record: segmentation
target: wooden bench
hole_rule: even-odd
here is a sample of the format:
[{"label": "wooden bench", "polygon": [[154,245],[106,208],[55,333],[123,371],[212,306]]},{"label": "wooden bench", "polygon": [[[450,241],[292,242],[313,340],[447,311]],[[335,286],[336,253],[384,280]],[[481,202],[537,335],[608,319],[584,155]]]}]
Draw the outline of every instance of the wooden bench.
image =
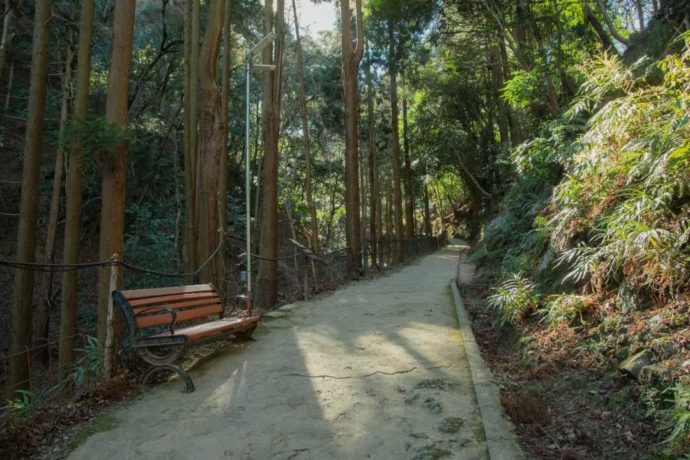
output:
[{"label": "wooden bench", "polygon": [[[194,385],[188,374],[180,367],[173,364],[186,347],[222,335],[233,335],[239,338],[250,338],[261,317],[256,315],[238,318],[223,318],[223,305],[213,285],[209,284],[194,285],[148,289],[113,291],[112,295],[114,303],[118,306],[124,319],[124,326],[130,349],[136,352],[143,360],[152,365],[142,378],[143,383],[158,371],[165,370],[177,373],[185,383],[186,392],[194,392]],[[181,323],[188,323],[182,327],[177,327]],[[211,318],[218,315],[219,319]]]}]

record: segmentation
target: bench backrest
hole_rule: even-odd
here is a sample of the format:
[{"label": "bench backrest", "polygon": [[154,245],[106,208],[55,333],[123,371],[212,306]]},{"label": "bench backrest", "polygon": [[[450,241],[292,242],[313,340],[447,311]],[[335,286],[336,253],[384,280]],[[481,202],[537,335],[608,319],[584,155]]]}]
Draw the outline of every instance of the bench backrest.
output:
[{"label": "bench backrest", "polygon": [[156,326],[169,325],[172,318],[170,314],[164,311],[165,309],[175,310],[177,323],[200,319],[223,312],[223,305],[213,285],[209,284],[183,286],[148,289],[129,290],[119,291],[130,308],[137,329],[144,329]]}]

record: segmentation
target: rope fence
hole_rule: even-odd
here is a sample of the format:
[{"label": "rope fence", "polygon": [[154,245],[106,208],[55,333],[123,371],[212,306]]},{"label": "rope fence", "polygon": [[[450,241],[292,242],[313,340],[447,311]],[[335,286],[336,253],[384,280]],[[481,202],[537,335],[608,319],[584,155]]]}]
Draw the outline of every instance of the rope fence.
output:
[{"label": "rope fence", "polygon": [[[81,297],[89,297],[88,302],[83,298],[80,312],[87,315],[80,325],[79,332],[72,337],[75,344],[76,365],[67,382],[58,381],[57,357],[60,341],[58,337],[34,340],[32,345],[13,354],[0,352],[0,395],[6,395],[6,384],[10,358],[20,355],[28,360],[29,378],[19,384],[27,384],[32,393],[46,399],[56,396],[76,395],[80,386],[104,375],[91,367],[88,361],[100,352],[94,348],[100,347],[90,336],[95,334],[95,324],[92,307],[93,293],[89,292]],[[222,251],[226,261],[223,276],[228,281],[224,299],[229,309],[242,308],[242,303],[238,298],[245,291],[245,284],[239,281],[245,265],[244,238],[228,234],[218,245],[210,256],[194,271],[177,273],[151,269],[120,260],[95,261],[71,264],[24,262],[0,259],[0,267],[18,270],[30,270],[38,272],[62,272],[116,266],[131,272],[150,276],[129,277],[126,288],[159,286],[176,279],[178,284],[197,282],[200,274]],[[313,254],[310,249],[296,242],[281,241],[277,258],[269,258],[254,254],[250,256],[260,261],[276,261],[278,266],[278,305],[309,298],[312,294],[333,290],[352,279],[351,272],[352,262],[349,248],[339,248],[320,254]],[[381,272],[395,265],[401,259],[408,262],[439,249],[447,244],[445,235],[434,237],[422,237],[400,240],[390,237],[374,240],[364,239],[362,253],[353,256],[361,259],[362,271],[360,277]],[[402,243],[404,253],[399,258],[398,243]]]}]

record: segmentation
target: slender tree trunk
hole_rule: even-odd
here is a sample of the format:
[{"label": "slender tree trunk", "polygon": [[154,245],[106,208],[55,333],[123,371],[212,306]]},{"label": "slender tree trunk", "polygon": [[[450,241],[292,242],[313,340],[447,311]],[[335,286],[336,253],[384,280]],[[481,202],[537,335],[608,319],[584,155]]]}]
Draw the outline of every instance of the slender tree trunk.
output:
[{"label": "slender tree trunk", "polygon": [[445,232],[445,219],[443,207],[443,203],[441,198],[437,187],[433,187],[435,192],[437,204],[437,212],[440,219],[440,224],[441,226],[440,231],[436,234],[440,234],[444,232]]},{"label": "slender tree trunk", "polygon": [[392,142],[391,155],[393,178],[394,212],[395,226],[396,255],[395,263],[400,263],[404,261],[405,249],[404,241],[405,235],[403,225],[403,218],[400,161],[399,120],[399,116],[397,86],[397,59],[395,53],[395,39],[393,22],[389,20],[388,26],[389,38],[389,64],[390,86],[391,114],[391,138]]},{"label": "slender tree trunk", "polygon": [[261,155],[260,140],[263,134],[263,126],[259,127],[262,122],[262,112],[263,100],[261,104],[257,104],[256,113],[255,129],[254,130],[255,135],[254,144],[254,160],[255,164],[252,170],[256,170],[256,176],[257,178],[254,193],[254,218],[253,231],[256,233],[260,227],[261,221],[261,214],[262,195],[261,180],[263,176],[263,156]]},{"label": "slender tree trunk", "polygon": [[393,265],[398,259],[397,253],[398,249],[397,243],[395,239],[396,237],[394,230],[395,225],[394,220],[394,196],[393,187],[390,179],[386,179],[386,231],[388,243],[388,250],[387,265]]},{"label": "slender tree trunk", "polygon": [[[67,264],[79,263],[81,223],[83,168],[83,152],[80,145],[72,146],[69,156],[66,186],[65,232],[64,242],[63,262]],[[74,351],[76,327],[77,298],[78,282],[78,271],[71,270],[64,273],[62,281],[62,298],[60,320],[59,375],[61,381],[68,377],[74,360]],[[87,117],[90,87],[91,49],[94,9],[94,0],[83,0],[81,10],[76,95],[74,117],[75,121],[82,121]]]},{"label": "slender tree trunk", "polygon": [[621,43],[627,46],[629,45],[629,40],[622,36],[619,32],[609,16],[607,8],[603,0],[597,0],[601,15],[609,30],[609,31],[614,38]]},{"label": "slender tree trunk", "polygon": [[0,79],[1,81],[9,61],[10,51],[12,47],[12,43],[15,35],[14,28],[15,8],[12,0],[5,0],[5,4],[2,34],[0,37]]},{"label": "slender tree trunk", "polygon": [[14,63],[10,62],[8,79],[4,105],[4,110],[6,113],[9,109],[10,104],[13,85],[14,67]]},{"label": "slender tree trunk", "polygon": [[185,153],[184,157],[185,169],[185,235],[184,252],[185,270],[190,272],[197,269],[196,239],[197,205],[196,201],[197,181],[198,137],[198,107],[199,43],[200,39],[199,24],[199,0],[187,0],[185,20],[185,77]]},{"label": "slender tree trunk", "polygon": [[[35,263],[36,240],[39,197],[39,187],[45,106],[47,89],[48,63],[48,24],[51,16],[52,0],[45,0],[37,3],[35,11],[28,110],[25,137],[23,172],[17,246],[17,260],[21,263]],[[30,388],[30,358],[28,349],[31,343],[31,314],[33,295],[33,271],[26,269],[17,269],[12,300],[11,338],[9,364],[9,372],[6,389],[8,399],[15,399],[15,391]]]},{"label": "slender tree trunk", "polygon": [[415,202],[413,180],[413,175],[411,165],[411,159],[409,138],[408,119],[407,114],[408,106],[407,95],[405,92],[403,99],[403,140],[404,156],[406,203],[406,238],[411,241],[415,235]]},{"label": "slender tree trunk", "polygon": [[492,92],[493,99],[498,113],[498,119],[500,142],[506,146],[509,142],[509,116],[506,104],[502,97],[501,92],[504,86],[503,75],[501,64],[500,52],[497,46],[492,46],[488,51],[488,64],[491,70],[492,82],[493,83]]},{"label": "slender tree trunk", "polygon": [[[223,113],[222,92],[217,82],[218,66],[226,0],[210,0],[204,39],[200,55],[199,83],[200,89],[200,148],[198,161],[197,206],[196,252],[198,266],[206,262],[220,242],[222,235],[219,231],[221,224],[220,194],[219,187],[221,179],[221,159],[225,154],[227,135],[226,117]],[[205,265],[201,273],[201,281],[220,286],[220,275],[216,261]]]},{"label": "slender tree trunk", "polygon": [[303,52],[296,9],[295,0],[292,0],[292,4],[294,16],[297,58],[299,85],[300,113],[302,123],[303,139],[303,144],[305,159],[306,179],[305,188],[306,200],[310,215],[311,247],[316,254],[320,254],[320,250],[317,215],[315,202],[313,197],[312,184],[312,174],[311,145],[308,120]]},{"label": "slender tree trunk", "polygon": [[[114,9],[113,36],[106,101],[106,121],[123,129],[127,128],[128,106],[128,86],[130,74],[136,0],[116,0]],[[101,199],[101,217],[99,255],[100,260],[108,260],[114,255],[122,256],[124,229],[125,187],[127,168],[128,146],[125,141],[116,145],[108,159],[103,164],[103,179]],[[109,305],[111,267],[103,267],[99,270],[98,323],[97,327],[99,343],[105,344],[107,329],[108,306]]]},{"label": "slender tree trunk", "polygon": [[359,150],[358,161],[359,168],[358,175],[360,183],[359,182],[360,202],[360,237],[362,261],[361,261],[363,269],[361,273],[363,277],[367,275],[368,262],[367,245],[366,237],[368,215],[367,210],[367,192],[368,194],[367,184],[368,172],[367,174],[366,164],[363,152],[360,146]]},{"label": "slender tree trunk", "polygon": [[[224,19],[223,28],[224,32],[223,51],[221,102],[222,125],[225,132],[225,136],[223,148],[220,158],[218,190],[219,215],[220,222],[219,229],[221,238],[225,238],[227,226],[226,216],[228,189],[228,151],[227,146],[229,142],[229,113],[230,79],[231,49],[232,45],[231,36],[232,0],[224,0]],[[228,288],[228,273],[226,269],[227,264],[227,260],[225,256],[226,252],[221,250],[215,260],[219,277],[219,281],[218,288],[223,299],[227,296]]]},{"label": "slender tree trunk", "polygon": [[[518,118],[513,110],[509,107],[507,107],[508,120],[509,124],[511,141],[513,147],[520,145],[524,140],[522,130]],[[499,41],[499,47],[504,81],[508,81],[511,77],[510,64],[506,48],[505,42],[502,40]]]},{"label": "slender tree trunk", "polygon": [[583,8],[584,15],[586,19],[590,24],[599,38],[600,41],[604,50],[613,52],[618,55],[618,53],[611,40],[609,36],[597,18],[588,5],[584,5]]},{"label": "slender tree trunk", "polygon": [[267,46],[264,50],[264,63],[276,65],[275,70],[271,72],[265,72],[264,79],[264,145],[265,149],[263,171],[263,199],[260,244],[261,261],[257,280],[259,288],[259,306],[264,309],[272,307],[277,301],[278,247],[278,195],[279,139],[280,117],[281,112],[283,44],[284,38],[284,0],[277,0],[275,18],[273,17],[272,0],[266,0],[264,14],[264,30],[266,34],[272,30],[272,26],[275,21],[275,37],[273,46]]},{"label": "slender tree trunk", "polygon": [[356,0],[356,44],[353,44],[352,31],[352,19],[349,2],[345,1],[341,2],[341,37],[342,59],[343,94],[345,118],[345,186],[346,228],[346,239],[348,250],[348,272],[351,277],[357,277],[362,271],[361,263],[362,259],[362,252],[360,236],[361,231],[360,214],[359,172],[358,159],[359,152],[358,141],[358,116],[359,94],[357,78],[359,65],[363,55],[363,28],[361,0]]},{"label": "slender tree trunk", "polygon": [[371,67],[371,51],[369,51],[366,77],[367,79],[367,99],[369,142],[368,148],[369,154],[368,168],[370,188],[369,199],[369,206],[371,251],[372,263],[378,263],[378,251],[379,235],[377,202],[379,198],[378,169],[377,146],[376,142],[377,136],[376,130],[375,109],[374,92]]},{"label": "slender tree trunk", "polygon": [[428,184],[425,184],[424,187],[424,220],[425,236],[432,236],[432,229],[430,208]]},{"label": "slender tree trunk", "polygon": [[640,31],[643,31],[645,26],[644,17],[644,11],[643,7],[642,0],[635,0],[635,5],[637,12],[638,16],[639,28]]},{"label": "slender tree trunk", "polygon": [[[66,51],[65,64],[62,77],[62,96],[58,142],[53,179],[50,205],[43,259],[45,264],[53,264],[55,260],[55,243],[58,224],[64,161],[64,150],[63,145],[65,128],[68,121],[72,96],[71,85],[73,53],[71,38]],[[38,309],[36,324],[37,331],[40,344],[45,346],[41,350],[40,354],[42,362],[47,363],[49,350],[48,348],[50,307],[52,303],[52,291],[54,276],[54,271],[49,271],[42,276],[40,293],[41,297]]]}]

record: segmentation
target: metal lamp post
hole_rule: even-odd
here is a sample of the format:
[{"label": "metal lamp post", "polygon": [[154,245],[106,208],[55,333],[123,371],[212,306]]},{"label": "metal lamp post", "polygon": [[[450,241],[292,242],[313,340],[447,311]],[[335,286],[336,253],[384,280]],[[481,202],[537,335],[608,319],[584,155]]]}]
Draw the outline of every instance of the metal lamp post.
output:
[{"label": "metal lamp post", "polygon": [[245,208],[246,218],[246,289],[245,298],[247,311],[251,315],[252,305],[252,277],[251,254],[251,214],[250,197],[251,173],[249,149],[250,135],[250,71],[252,67],[265,71],[275,71],[275,65],[269,65],[259,64],[252,66],[251,61],[252,56],[258,53],[271,43],[275,36],[275,32],[271,32],[264,37],[252,48],[246,52],[245,61],[245,76],[246,90],[245,101],[246,105],[245,116],[245,199],[246,204]]}]

